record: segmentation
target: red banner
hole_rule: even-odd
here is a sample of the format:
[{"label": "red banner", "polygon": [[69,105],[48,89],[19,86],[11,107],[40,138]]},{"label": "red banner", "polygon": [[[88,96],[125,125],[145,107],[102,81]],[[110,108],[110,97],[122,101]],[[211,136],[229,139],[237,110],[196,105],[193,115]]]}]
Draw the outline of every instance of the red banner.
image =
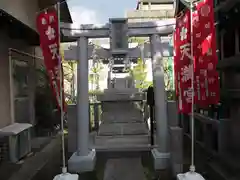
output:
[{"label": "red banner", "polygon": [[203,107],[205,107],[211,104],[217,104],[219,101],[219,76],[216,70],[217,61],[216,48],[216,38],[214,22],[214,15],[213,0],[205,0],[195,4],[196,9],[193,13],[193,42],[195,62],[195,82],[196,94],[195,99],[197,104]]},{"label": "red banner", "polygon": [[175,74],[177,87],[179,106],[179,112],[185,113],[187,114],[191,112],[192,108],[192,91],[191,87],[192,79],[192,63],[190,58],[191,52],[191,40],[190,25],[191,27],[190,20],[190,12],[188,9],[183,16],[176,18],[175,43],[175,56],[174,60],[175,66]]},{"label": "red banner", "polygon": [[60,45],[59,38],[59,25],[58,21],[57,12],[56,10],[49,10],[48,12],[44,12],[39,14],[37,17],[37,28],[39,33],[42,52],[43,53],[45,66],[49,76],[50,80],[50,84],[53,92],[56,98],[59,109],[61,107],[60,82],[62,82],[62,92],[63,110],[65,111],[64,91],[63,88],[63,74],[62,76],[62,81],[60,81],[60,72],[62,72],[63,73],[61,63],[61,58],[59,49]]}]

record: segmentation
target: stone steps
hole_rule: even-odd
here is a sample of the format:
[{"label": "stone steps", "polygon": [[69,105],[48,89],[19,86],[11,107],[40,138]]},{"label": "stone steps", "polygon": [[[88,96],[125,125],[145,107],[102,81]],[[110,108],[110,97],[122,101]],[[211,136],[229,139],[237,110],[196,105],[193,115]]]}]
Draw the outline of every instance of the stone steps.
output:
[{"label": "stone steps", "polygon": [[104,113],[105,112],[120,111],[118,110],[123,111],[129,111],[129,109],[133,109],[131,110],[136,111],[138,110],[139,112],[139,108],[137,108],[137,106],[134,102],[124,101],[120,101],[116,103],[117,102],[112,101],[110,102],[102,102],[101,107]]},{"label": "stone steps", "polygon": [[106,89],[105,88],[104,93],[108,94],[106,93],[136,93],[140,91],[136,88],[112,88],[110,89]]},{"label": "stone steps", "polygon": [[98,134],[100,136],[107,136],[124,135],[144,135],[148,134],[148,129],[146,124],[144,123],[114,123],[108,124],[109,123],[105,124],[101,124],[99,129]]},{"label": "stone steps", "polygon": [[133,88],[125,88],[121,89],[109,89],[105,90],[103,95],[97,97],[102,103],[102,122],[99,128],[98,134],[95,139],[95,146],[96,150],[111,151],[127,151],[131,150],[138,151],[139,149],[146,150],[150,150],[149,139],[149,134],[147,124],[143,120],[143,115],[139,108],[136,105],[134,101],[143,99],[143,93],[139,93],[137,89]]},{"label": "stone steps", "polygon": [[102,121],[103,119],[102,123],[110,123],[108,124],[113,123],[130,123],[139,122],[143,122],[143,117],[141,112],[136,113],[128,112],[123,112],[121,113],[118,112],[114,113],[103,113],[101,117]]},{"label": "stone steps", "polygon": [[150,140],[149,135],[137,135],[111,136],[101,136],[97,135],[95,139],[95,146],[96,150],[118,151],[139,150],[149,150],[150,148]]},{"label": "stone steps", "polygon": [[108,94],[99,95],[97,99],[100,101],[139,101],[143,100],[143,94],[141,93],[106,93]]}]

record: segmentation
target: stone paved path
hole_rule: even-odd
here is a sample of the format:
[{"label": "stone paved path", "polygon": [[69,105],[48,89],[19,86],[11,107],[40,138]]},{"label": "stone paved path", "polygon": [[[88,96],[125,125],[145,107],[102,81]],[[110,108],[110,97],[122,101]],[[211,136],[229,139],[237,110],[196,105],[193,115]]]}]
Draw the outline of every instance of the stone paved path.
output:
[{"label": "stone paved path", "polygon": [[[121,152],[128,150],[136,150],[140,151],[139,147],[144,147],[148,148],[149,142],[149,134],[146,122],[144,122],[143,114],[140,109],[136,106],[136,102],[132,101],[133,99],[137,100],[142,100],[141,96],[136,88],[129,88],[121,87],[119,88],[111,89],[107,89],[104,91],[104,95],[100,98],[102,102],[102,123],[99,128],[97,136],[95,140],[95,144],[98,149],[106,149],[106,151],[110,153],[116,149]],[[142,163],[141,156],[129,157],[125,157],[121,153],[119,158],[111,158],[107,159],[105,166],[103,180],[146,180]]]},{"label": "stone paved path", "polygon": [[51,140],[51,141],[46,147],[42,149],[42,151],[37,153],[33,156],[25,161],[24,163],[19,170],[20,171],[15,172],[9,179],[10,180],[32,180],[34,177],[38,172],[40,170],[49,162],[51,158],[56,152],[60,152],[61,143],[59,134],[58,136]]},{"label": "stone paved path", "polygon": [[103,180],[146,180],[144,173],[144,169],[141,162],[141,158],[120,158],[118,159],[109,159],[106,164],[105,169],[104,176]]},{"label": "stone paved path", "polygon": [[[122,150],[122,151],[129,150],[149,150],[149,143],[150,145],[149,136],[149,132],[147,124],[144,120],[143,115],[140,108],[136,105],[137,103],[131,100],[132,93],[133,94],[139,93],[135,89],[131,89],[126,88],[124,94],[123,92],[119,93],[116,92],[118,89],[109,90],[111,89],[106,90],[102,96],[102,111],[103,111],[101,116],[102,122],[99,128],[97,135],[95,139],[95,149],[100,150],[105,150],[109,151]],[[119,100],[116,99],[119,98]]]}]

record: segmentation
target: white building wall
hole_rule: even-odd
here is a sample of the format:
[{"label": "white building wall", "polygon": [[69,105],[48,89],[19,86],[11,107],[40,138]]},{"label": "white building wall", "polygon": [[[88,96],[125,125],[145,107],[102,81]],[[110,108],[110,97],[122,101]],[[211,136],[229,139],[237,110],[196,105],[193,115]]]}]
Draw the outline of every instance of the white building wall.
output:
[{"label": "white building wall", "polygon": [[147,74],[146,81],[152,81],[153,80],[152,73],[152,66],[151,59],[146,59],[146,64]]},{"label": "white building wall", "polygon": [[139,10],[172,10],[174,8],[173,4],[160,4],[162,5],[156,4],[147,5],[149,4],[140,6]]}]

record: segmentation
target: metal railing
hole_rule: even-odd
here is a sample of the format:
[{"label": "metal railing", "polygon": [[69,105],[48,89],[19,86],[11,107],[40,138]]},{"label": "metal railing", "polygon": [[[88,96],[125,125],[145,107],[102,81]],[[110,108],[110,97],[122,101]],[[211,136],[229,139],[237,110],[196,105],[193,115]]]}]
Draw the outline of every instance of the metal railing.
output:
[{"label": "metal railing", "polygon": [[[229,119],[213,118],[209,117],[209,116],[196,112],[195,115],[195,142],[202,148],[212,155],[215,155],[220,156],[220,155],[225,153],[228,149],[228,143],[227,138],[229,134]],[[185,137],[191,138],[190,119],[188,115],[180,115],[181,125],[183,129]],[[216,113],[215,116],[216,118]]]},{"label": "metal railing", "polygon": [[213,119],[218,119],[216,120],[229,118],[230,114],[230,110],[228,106],[224,104],[220,104],[218,105],[212,105],[207,108],[203,109],[205,108],[196,107],[195,113],[196,112],[200,114],[204,115]]},{"label": "metal railing", "polygon": [[9,140],[7,136],[5,137],[0,137],[0,166],[1,164],[1,163],[5,162],[9,160]]}]

